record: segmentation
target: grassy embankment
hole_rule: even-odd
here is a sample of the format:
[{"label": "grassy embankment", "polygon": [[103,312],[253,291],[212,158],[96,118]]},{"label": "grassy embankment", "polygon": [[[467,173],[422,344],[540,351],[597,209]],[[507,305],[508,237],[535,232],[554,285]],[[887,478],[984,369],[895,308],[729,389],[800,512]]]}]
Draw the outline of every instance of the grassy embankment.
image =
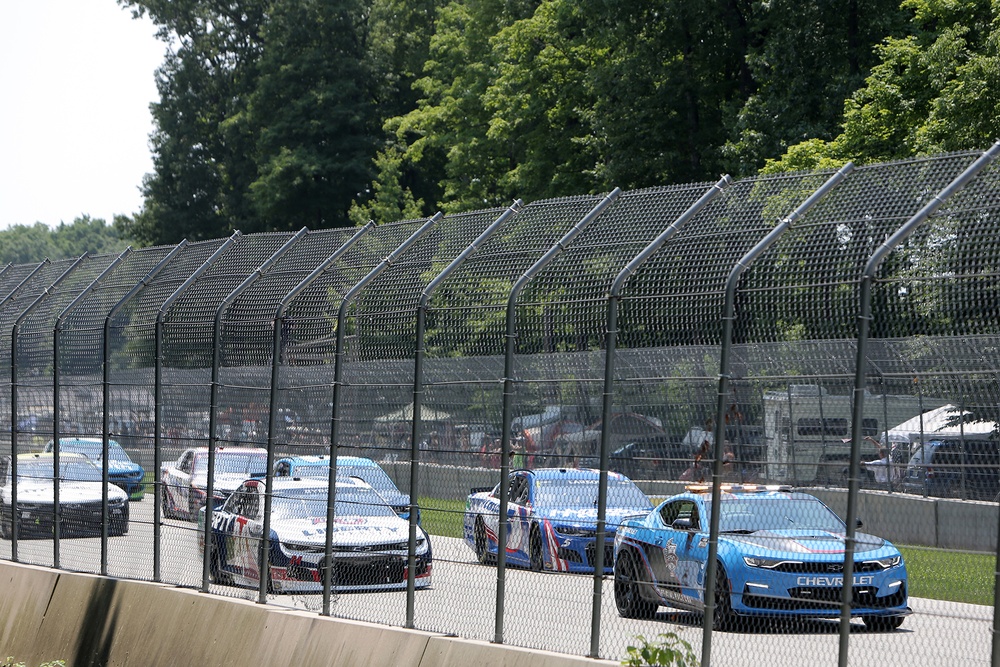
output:
[{"label": "grassy embankment", "polygon": [[[900,546],[907,566],[911,596],[984,605],[993,605],[994,576],[997,562],[995,556],[987,554],[949,551],[915,546]],[[422,525],[429,534],[461,538],[463,534],[462,522],[465,506],[464,501],[425,498],[419,499],[422,510]]]}]

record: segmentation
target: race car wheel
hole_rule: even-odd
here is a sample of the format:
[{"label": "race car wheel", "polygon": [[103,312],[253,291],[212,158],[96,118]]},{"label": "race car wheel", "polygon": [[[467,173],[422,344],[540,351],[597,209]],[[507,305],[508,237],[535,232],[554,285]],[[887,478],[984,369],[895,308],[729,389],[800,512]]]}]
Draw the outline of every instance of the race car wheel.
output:
[{"label": "race car wheel", "polygon": [[619,615],[625,618],[651,618],[655,614],[657,606],[641,597],[637,565],[630,550],[622,550],[614,565],[614,594],[617,608]]},{"label": "race car wheel", "polygon": [[904,616],[863,616],[862,619],[866,627],[872,631],[885,632],[892,631],[901,626]]},{"label": "race car wheel", "polygon": [[491,556],[489,552],[488,541],[485,526],[481,518],[477,517],[475,521],[474,530],[474,542],[477,559],[480,564],[489,564],[492,560]]},{"label": "race car wheel", "polygon": [[209,578],[211,582],[221,585],[232,585],[232,580],[229,574],[222,569],[217,548],[214,544],[211,550],[209,572]]},{"label": "race car wheel", "polygon": [[3,505],[0,503],[0,538],[10,540],[11,538],[11,524],[8,520],[3,509]]},{"label": "race car wheel", "polygon": [[173,518],[173,513],[170,508],[169,494],[165,483],[160,486],[161,502],[161,510],[163,518]]},{"label": "race car wheel", "polygon": [[114,536],[122,536],[128,534],[129,524],[129,508],[127,502],[124,506],[123,515],[121,518],[111,520],[109,524],[109,535]]},{"label": "race car wheel", "polygon": [[717,565],[717,578],[715,592],[715,601],[713,619],[713,629],[719,631],[726,631],[732,627],[734,618],[732,609],[731,590],[731,586],[727,575],[721,563]]},{"label": "race car wheel", "polygon": [[534,571],[542,571],[544,568],[543,549],[541,533],[537,526],[533,526],[529,538],[529,557],[530,569]]}]

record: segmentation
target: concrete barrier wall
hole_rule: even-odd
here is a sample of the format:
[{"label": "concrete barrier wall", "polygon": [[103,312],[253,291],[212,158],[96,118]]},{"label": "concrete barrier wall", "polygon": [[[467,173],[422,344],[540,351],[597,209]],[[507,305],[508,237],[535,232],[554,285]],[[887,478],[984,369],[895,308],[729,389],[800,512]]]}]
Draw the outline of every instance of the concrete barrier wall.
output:
[{"label": "concrete barrier wall", "polygon": [[[920,497],[908,494],[863,490],[859,496],[859,516],[864,524],[862,531],[883,537],[897,544],[996,553],[998,541],[998,503]],[[441,498],[464,500],[472,487],[492,487],[498,482],[498,470],[429,464],[423,464],[421,474],[421,483],[424,489],[434,489],[423,494]],[[846,516],[847,490],[817,487],[796,489],[815,495],[842,517]],[[683,492],[686,482],[651,480],[636,480],[636,484],[651,498],[660,499]],[[409,482],[409,464],[405,462],[387,462],[381,464],[401,489],[407,489]]]},{"label": "concrete barrier wall", "polygon": [[148,582],[120,581],[94,575],[77,574],[0,561],[0,651],[29,665],[60,659],[70,667],[88,667],[92,665],[162,667],[189,665],[300,667],[354,667],[392,665],[403,667],[509,667],[560,667],[611,666],[619,663],[455,638],[423,632],[318,616],[314,613],[276,608]]}]

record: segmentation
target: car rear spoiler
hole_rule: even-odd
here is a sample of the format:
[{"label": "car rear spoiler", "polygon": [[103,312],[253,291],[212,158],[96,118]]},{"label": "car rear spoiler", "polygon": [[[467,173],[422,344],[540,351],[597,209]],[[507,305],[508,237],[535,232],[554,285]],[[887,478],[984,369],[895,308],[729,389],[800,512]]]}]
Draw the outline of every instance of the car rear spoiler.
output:
[{"label": "car rear spoiler", "polygon": [[494,487],[490,486],[491,487],[474,487],[470,489],[470,494],[475,494],[479,493],[492,491]]}]

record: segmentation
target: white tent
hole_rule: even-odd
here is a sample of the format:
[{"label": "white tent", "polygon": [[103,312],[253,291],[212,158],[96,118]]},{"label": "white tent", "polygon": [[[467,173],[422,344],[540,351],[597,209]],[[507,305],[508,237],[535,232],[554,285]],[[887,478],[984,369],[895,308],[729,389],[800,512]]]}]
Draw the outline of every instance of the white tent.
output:
[{"label": "white tent", "polygon": [[[385,423],[412,422],[414,413],[413,406],[413,402],[402,408],[393,412],[380,416],[375,419],[376,423]],[[421,420],[425,422],[438,421],[446,421],[450,419],[451,415],[445,412],[432,409],[426,406],[421,406]]]},{"label": "white tent", "polygon": [[[921,441],[921,433],[924,440],[941,437],[977,436],[988,435],[996,429],[997,425],[994,421],[968,422],[960,425],[954,421],[961,415],[959,409],[949,403],[941,407],[930,410],[905,421],[889,430],[890,441],[897,439],[913,442]],[[970,415],[969,411],[965,411],[963,415]]]}]

